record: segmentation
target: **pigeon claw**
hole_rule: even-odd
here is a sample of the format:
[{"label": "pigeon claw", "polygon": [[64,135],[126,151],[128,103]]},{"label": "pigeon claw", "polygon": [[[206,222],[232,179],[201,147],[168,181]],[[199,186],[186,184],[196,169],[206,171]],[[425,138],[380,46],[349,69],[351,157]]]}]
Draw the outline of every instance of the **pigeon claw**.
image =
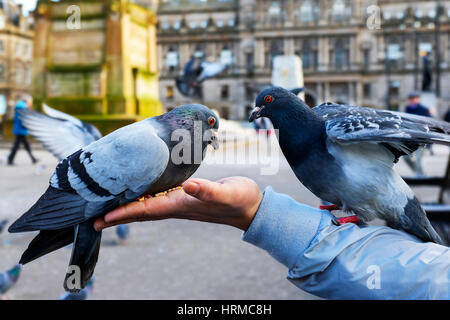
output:
[{"label": "pigeon claw", "polygon": [[336,218],[336,220],[340,225],[348,223],[353,223],[357,224],[360,221],[362,221],[355,215],[351,216]]}]

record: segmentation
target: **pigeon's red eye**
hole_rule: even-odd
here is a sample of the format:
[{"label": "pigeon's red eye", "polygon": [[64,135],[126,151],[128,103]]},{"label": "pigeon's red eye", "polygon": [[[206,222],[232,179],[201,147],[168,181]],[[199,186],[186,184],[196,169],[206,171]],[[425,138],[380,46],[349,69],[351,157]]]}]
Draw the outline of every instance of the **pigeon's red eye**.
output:
[{"label": "pigeon's red eye", "polygon": [[274,101],[272,100],[274,100],[272,96],[268,95],[264,97],[265,104],[266,103],[270,103]]},{"label": "pigeon's red eye", "polygon": [[208,120],[208,124],[211,126],[213,126],[214,125],[216,121],[214,117],[210,117]]}]

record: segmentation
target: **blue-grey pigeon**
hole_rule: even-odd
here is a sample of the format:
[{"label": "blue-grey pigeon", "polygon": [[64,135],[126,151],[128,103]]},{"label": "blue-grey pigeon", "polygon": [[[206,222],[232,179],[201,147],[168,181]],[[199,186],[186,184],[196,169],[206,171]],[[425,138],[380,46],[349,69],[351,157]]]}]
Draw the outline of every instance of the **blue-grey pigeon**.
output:
[{"label": "blue-grey pigeon", "polygon": [[97,261],[100,246],[101,232],[94,231],[93,224],[96,218],[103,215],[117,207],[135,200],[146,194],[156,194],[179,186],[197,170],[204,156],[204,151],[208,145],[218,148],[216,131],[218,127],[218,119],[214,113],[203,105],[190,104],[179,107],[165,114],[147,119],[121,128],[79,150],[60,162],[50,179],[50,186],[37,202],[9,228],[10,232],[40,231],[23,254],[19,263],[24,264],[74,242],[69,266],[73,266],[66,275],[64,286],[67,291],[76,292],[85,287],[92,275]]},{"label": "blue-grey pigeon", "polygon": [[356,215],[364,221],[369,221],[377,217],[385,220],[389,226],[407,231],[426,241],[443,243],[431,225],[420,203],[410,188],[393,169],[393,165],[400,157],[411,153],[426,144],[436,143],[450,145],[450,125],[433,119],[403,113],[329,103],[322,104],[311,109],[297,96],[280,87],[272,87],[260,92],[256,99],[256,106],[248,121],[261,117],[268,117],[279,132],[278,140],[282,151],[298,179],[312,192],[320,198]]},{"label": "blue-grey pigeon", "polygon": [[16,284],[20,275],[22,267],[20,264],[16,264],[14,267],[0,274],[0,294],[4,294],[5,293]]},{"label": "blue-grey pigeon", "polygon": [[[60,161],[64,159],[73,153],[83,148],[102,137],[102,135],[96,127],[90,123],[84,122],[70,115],[58,110],[56,110],[44,104],[43,109],[45,114],[34,111],[28,108],[20,112],[20,117],[23,124],[32,136],[43,145],[45,149],[54,155]],[[124,241],[121,237],[118,229],[130,231],[128,225],[116,227],[120,241]],[[0,225],[0,233],[1,231],[1,223]]]}]

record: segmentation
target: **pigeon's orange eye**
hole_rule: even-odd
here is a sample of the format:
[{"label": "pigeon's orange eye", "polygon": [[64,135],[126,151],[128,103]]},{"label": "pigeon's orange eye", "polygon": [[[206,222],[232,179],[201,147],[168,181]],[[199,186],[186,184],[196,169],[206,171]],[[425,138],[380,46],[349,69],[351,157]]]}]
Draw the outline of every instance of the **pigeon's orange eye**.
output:
[{"label": "pigeon's orange eye", "polygon": [[268,95],[264,97],[265,104],[266,103],[272,103],[273,101],[274,100],[272,96]]},{"label": "pigeon's orange eye", "polygon": [[208,124],[211,126],[213,126],[214,125],[216,121],[214,117],[210,117],[208,120]]}]

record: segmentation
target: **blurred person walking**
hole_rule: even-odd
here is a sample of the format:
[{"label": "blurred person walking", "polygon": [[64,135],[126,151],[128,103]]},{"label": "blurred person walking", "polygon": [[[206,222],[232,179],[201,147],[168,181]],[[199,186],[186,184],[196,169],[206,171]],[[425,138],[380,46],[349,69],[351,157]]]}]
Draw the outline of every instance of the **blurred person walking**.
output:
[{"label": "blurred person walking", "polygon": [[16,137],[15,141],[13,145],[10,153],[8,157],[8,165],[13,165],[14,159],[17,152],[21,144],[23,144],[31,159],[34,165],[38,161],[33,155],[31,151],[30,145],[27,139],[28,134],[28,130],[24,127],[22,122],[19,116],[20,116],[19,111],[31,107],[32,103],[32,98],[29,96],[24,96],[17,104],[15,108],[14,120],[13,125],[13,133]]},{"label": "blurred person walking", "polygon": [[[411,114],[428,117],[432,117],[432,116],[428,108],[421,103],[420,98],[420,93],[413,90],[408,96],[408,104],[406,108],[405,112]],[[424,176],[424,173],[422,165],[422,160],[425,148],[420,148],[412,154],[408,156],[404,157],[407,164],[414,172],[416,176]]]},{"label": "blurred person walking", "polygon": [[4,95],[0,95],[0,137],[2,137],[3,133],[3,124],[6,113],[7,107],[6,99]]}]

